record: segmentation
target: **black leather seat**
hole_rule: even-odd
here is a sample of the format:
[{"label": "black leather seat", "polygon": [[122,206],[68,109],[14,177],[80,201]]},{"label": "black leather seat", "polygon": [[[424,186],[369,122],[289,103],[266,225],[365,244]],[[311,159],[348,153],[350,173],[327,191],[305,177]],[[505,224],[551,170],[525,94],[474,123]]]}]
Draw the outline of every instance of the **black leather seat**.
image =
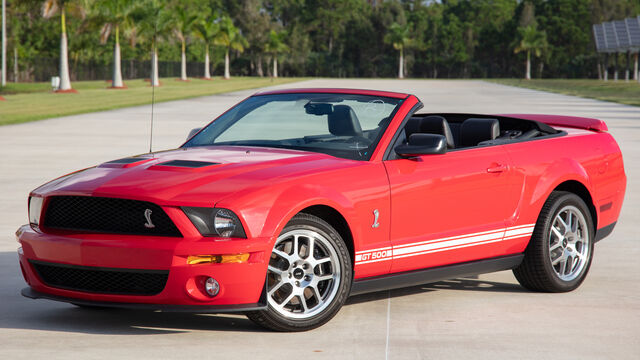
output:
[{"label": "black leather seat", "polygon": [[425,117],[416,117],[410,118],[405,126],[405,133],[407,140],[414,133],[436,134],[445,136],[447,147],[450,149],[455,147],[453,136],[449,125],[445,118],[438,116],[429,116]]},{"label": "black leather seat", "polygon": [[328,115],[328,124],[330,133],[337,136],[363,136],[363,134],[360,123],[355,113],[351,107],[346,105],[335,105],[332,113]]},{"label": "black leather seat", "polygon": [[420,131],[420,123],[422,119],[423,118],[416,117],[412,117],[406,123],[404,128],[406,141],[408,141],[408,140],[412,134],[421,132]]},{"label": "black leather seat", "polygon": [[453,136],[449,125],[445,118],[438,116],[428,116],[421,119],[419,128],[421,133],[433,134],[437,134],[445,136],[447,148],[451,149],[455,147]]},{"label": "black leather seat", "polygon": [[476,146],[481,142],[496,139],[500,134],[500,130],[499,121],[496,119],[474,118],[469,118],[462,123],[460,130],[460,142],[462,147],[467,147]]}]

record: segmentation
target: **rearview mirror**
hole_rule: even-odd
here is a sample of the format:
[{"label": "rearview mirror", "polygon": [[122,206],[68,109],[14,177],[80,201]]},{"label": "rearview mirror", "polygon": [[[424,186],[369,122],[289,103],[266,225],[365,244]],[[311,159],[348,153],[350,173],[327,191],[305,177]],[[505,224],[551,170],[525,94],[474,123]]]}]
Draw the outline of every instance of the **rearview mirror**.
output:
[{"label": "rearview mirror", "polygon": [[399,145],[394,149],[397,154],[402,157],[413,157],[422,155],[445,154],[447,150],[447,144],[445,136],[436,134],[421,134],[417,133],[410,136],[407,145]]},{"label": "rearview mirror", "polygon": [[203,128],[195,128],[191,130],[190,131],[188,135],[186,140],[188,141],[189,140],[197,133]]},{"label": "rearview mirror", "polygon": [[318,115],[328,115],[333,113],[334,109],[332,104],[326,103],[315,103],[309,102],[304,106],[307,114]]}]

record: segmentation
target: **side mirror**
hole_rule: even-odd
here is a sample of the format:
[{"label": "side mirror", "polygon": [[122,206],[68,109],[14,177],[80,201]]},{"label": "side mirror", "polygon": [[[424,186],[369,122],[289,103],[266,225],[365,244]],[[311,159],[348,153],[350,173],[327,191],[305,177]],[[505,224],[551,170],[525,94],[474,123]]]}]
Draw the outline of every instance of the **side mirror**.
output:
[{"label": "side mirror", "polygon": [[195,134],[199,132],[202,128],[195,128],[191,130],[190,131],[186,139],[187,141],[191,139]]},{"label": "side mirror", "polygon": [[445,154],[447,150],[447,144],[445,136],[436,134],[427,134],[417,133],[411,135],[407,145],[402,145],[398,146],[394,149],[397,154],[402,157],[413,157],[422,155]]}]

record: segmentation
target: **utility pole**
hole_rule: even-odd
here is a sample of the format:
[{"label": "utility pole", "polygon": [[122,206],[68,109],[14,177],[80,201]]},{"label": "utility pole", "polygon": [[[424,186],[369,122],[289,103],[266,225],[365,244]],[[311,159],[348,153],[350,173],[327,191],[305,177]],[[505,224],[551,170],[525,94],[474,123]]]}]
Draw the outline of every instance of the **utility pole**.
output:
[{"label": "utility pole", "polygon": [[0,86],[6,86],[6,29],[6,0],[2,0],[2,61],[2,68],[1,81]]}]

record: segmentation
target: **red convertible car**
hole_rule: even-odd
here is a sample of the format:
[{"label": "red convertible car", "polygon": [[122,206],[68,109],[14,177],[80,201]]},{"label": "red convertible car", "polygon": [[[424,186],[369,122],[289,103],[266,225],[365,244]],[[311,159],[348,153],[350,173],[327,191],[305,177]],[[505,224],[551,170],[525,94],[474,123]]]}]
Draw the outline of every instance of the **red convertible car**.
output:
[{"label": "red convertible car", "polygon": [[409,286],[467,275],[512,269],[518,281],[529,290],[549,292],[572,291],[582,283],[590,267],[596,242],[612,233],[623,202],[626,180],[621,151],[602,120],[546,115],[497,115],[421,113],[422,104],[414,95],[379,91],[336,89],[298,89],[258,93],[246,99],[201,129],[195,129],[182,147],[114,160],[58,178],[34,190],[29,197],[29,223],[18,230],[20,268],[29,286],[21,292],[26,297],[63,301],[86,307],[110,306],[170,311],[241,312],[260,325],[280,331],[308,330],[323,324],[335,315],[350,295]]}]

